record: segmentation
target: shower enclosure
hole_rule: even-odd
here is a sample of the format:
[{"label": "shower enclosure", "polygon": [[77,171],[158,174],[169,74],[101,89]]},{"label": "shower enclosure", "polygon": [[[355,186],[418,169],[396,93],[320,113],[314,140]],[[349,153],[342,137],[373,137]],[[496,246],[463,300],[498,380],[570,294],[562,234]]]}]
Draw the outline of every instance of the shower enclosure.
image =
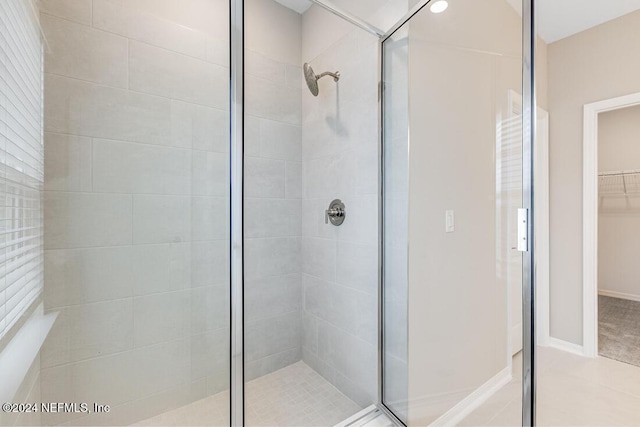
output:
[{"label": "shower enclosure", "polygon": [[[522,10],[505,1],[455,1],[431,3],[391,30],[382,41],[383,91],[383,343],[382,403],[408,425],[456,425],[464,420],[471,425],[486,425],[489,420],[472,413],[475,404],[510,382],[511,392],[505,392],[506,401],[521,401],[522,386],[519,380],[523,346],[522,289],[529,290],[523,251],[532,251],[526,240],[527,209],[527,176],[523,166],[528,160],[523,148],[523,75]],[[530,336],[525,328],[524,352],[531,350]]]},{"label": "shower enclosure", "polygon": [[[334,0],[10,0],[1,6],[3,65],[17,76],[27,70],[36,82],[23,91],[12,73],[2,81],[3,103],[3,186],[12,215],[25,188],[14,189],[16,161],[34,153],[15,149],[25,140],[21,126],[37,139],[41,129],[45,156],[39,162],[43,178],[28,189],[42,198],[43,227],[38,228],[42,262],[35,265],[43,292],[31,304],[8,269],[0,285],[0,361],[21,339],[29,342],[14,368],[24,378],[13,388],[0,386],[8,402],[68,402],[62,410],[25,415],[1,414],[0,425],[329,425],[384,416],[399,425],[456,424],[502,385],[517,400],[524,389],[523,423],[533,423],[532,277],[531,204],[531,1],[477,0]],[[25,223],[8,216],[7,235],[17,236]],[[24,306],[8,328],[9,310]],[[19,258],[5,247],[7,265]],[[24,97],[26,107],[12,109]],[[40,69],[43,95],[37,90]],[[23,121],[10,119],[28,111]]]}]

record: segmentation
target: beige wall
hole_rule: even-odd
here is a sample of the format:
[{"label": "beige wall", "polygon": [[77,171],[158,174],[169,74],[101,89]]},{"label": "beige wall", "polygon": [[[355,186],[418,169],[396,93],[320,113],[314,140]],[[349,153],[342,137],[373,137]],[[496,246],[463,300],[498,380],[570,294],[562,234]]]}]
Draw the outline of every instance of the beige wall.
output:
[{"label": "beige wall", "polygon": [[[434,15],[427,11],[415,16],[410,31],[409,50],[411,93],[409,100],[411,133],[409,174],[409,337],[408,341],[409,379],[409,424],[420,425],[430,423],[508,366],[507,281],[503,273],[510,254],[503,232],[510,212],[504,210],[506,193],[496,192],[496,188],[505,189],[506,181],[495,182],[497,176],[507,179],[500,154],[496,130],[507,117],[509,89],[521,93],[521,18],[504,0],[479,1],[453,1],[445,13]],[[445,233],[445,210],[455,210],[455,233]],[[518,189],[520,184],[516,175],[511,185]]]},{"label": "beige wall", "polygon": [[635,106],[598,114],[598,168],[599,172],[625,171],[634,170],[640,170],[640,106]]},{"label": "beige wall", "polygon": [[548,45],[550,134],[550,331],[552,337],[582,345],[582,188],[582,116],[584,104],[640,91],[640,56],[634,54],[640,42],[640,10],[552,44]]},{"label": "beige wall", "polygon": [[[598,287],[600,291],[607,291],[613,296],[628,297],[640,299],[640,265],[637,261],[637,257],[640,252],[640,194],[630,193],[627,197],[610,195],[600,198],[598,223]],[[598,162],[600,172],[640,170],[640,107],[636,106],[599,114],[598,143],[599,152]]]},{"label": "beige wall", "polygon": [[536,76],[535,85],[537,106],[545,110],[548,110],[548,44],[544,42],[545,41],[538,37],[536,47]]}]

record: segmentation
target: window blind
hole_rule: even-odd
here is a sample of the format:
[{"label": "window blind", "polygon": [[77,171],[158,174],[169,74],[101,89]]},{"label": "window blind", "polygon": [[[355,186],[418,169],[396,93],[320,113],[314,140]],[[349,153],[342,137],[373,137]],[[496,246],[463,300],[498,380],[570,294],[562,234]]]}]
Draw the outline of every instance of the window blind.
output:
[{"label": "window blind", "polygon": [[31,0],[1,0],[0,5],[0,340],[4,336],[41,293],[43,285],[43,219],[41,201],[44,177],[43,121],[42,116],[42,47],[40,30]]}]

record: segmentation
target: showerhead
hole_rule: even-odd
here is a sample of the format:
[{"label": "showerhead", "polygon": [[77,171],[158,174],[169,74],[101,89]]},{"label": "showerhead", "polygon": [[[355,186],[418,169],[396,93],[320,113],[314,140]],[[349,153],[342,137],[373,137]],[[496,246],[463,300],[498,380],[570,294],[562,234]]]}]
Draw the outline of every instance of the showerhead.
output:
[{"label": "showerhead", "polygon": [[304,63],[303,68],[304,77],[308,87],[311,93],[315,96],[317,96],[319,92],[317,81],[318,79],[314,72],[312,68],[308,63]]},{"label": "showerhead", "polygon": [[312,68],[309,63],[304,63],[303,68],[304,77],[308,87],[310,91],[314,96],[318,96],[319,91],[318,82],[319,79],[327,75],[332,76],[335,82],[339,81],[340,76],[340,72],[325,72],[318,75],[315,74]]}]

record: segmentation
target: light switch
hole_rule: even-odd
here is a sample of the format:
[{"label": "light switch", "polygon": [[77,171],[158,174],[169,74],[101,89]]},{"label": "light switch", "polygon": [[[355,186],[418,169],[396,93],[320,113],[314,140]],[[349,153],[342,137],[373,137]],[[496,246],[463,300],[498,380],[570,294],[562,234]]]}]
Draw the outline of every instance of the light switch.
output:
[{"label": "light switch", "polygon": [[445,232],[447,233],[451,233],[455,231],[455,214],[453,210],[447,210],[445,213],[446,220],[445,223]]}]

